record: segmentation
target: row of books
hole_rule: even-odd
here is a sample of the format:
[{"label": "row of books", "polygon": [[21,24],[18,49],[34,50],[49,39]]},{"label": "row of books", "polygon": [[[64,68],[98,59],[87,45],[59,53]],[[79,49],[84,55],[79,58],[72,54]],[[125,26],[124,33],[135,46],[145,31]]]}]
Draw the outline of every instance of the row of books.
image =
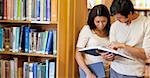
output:
[{"label": "row of books", "polygon": [[[135,8],[141,9],[139,8],[144,9],[150,9],[150,4],[149,0],[131,0]],[[87,0],[87,8],[90,9],[94,7],[96,5],[105,3],[104,2],[104,0]]]},{"label": "row of books", "polygon": [[0,50],[1,52],[6,51],[18,52],[33,53],[49,54],[53,54],[52,53],[56,55],[56,30],[44,31],[41,32],[36,29],[32,29],[29,27],[25,25],[21,26],[23,27],[8,27],[0,28]]},{"label": "row of books", "polygon": [[150,4],[149,0],[131,0],[134,5],[135,8],[139,8],[144,9],[145,8],[146,9],[150,9]]},{"label": "row of books", "polygon": [[[56,68],[55,69],[56,65],[56,62],[51,62],[48,60],[44,61],[46,62],[31,62],[33,63],[29,62],[24,62],[23,65],[23,78],[55,78],[55,74]],[[0,78],[19,78],[17,74],[19,74],[17,68],[18,70],[17,66],[18,67],[17,59],[13,58],[15,59],[5,60],[0,60]]]},{"label": "row of books", "polygon": [[0,60],[0,78],[17,78],[17,59],[12,59],[10,60]]},{"label": "row of books", "polygon": [[23,78],[55,78],[55,62],[49,62],[47,59],[46,62],[43,63],[35,62],[34,63],[24,62],[23,73]]},{"label": "row of books", "polygon": [[55,0],[0,0],[0,19],[13,20],[25,20],[40,21],[58,21],[56,20],[57,18],[57,12],[54,12],[58,10],[57,9],[56,5],[57,7],[56,3],[57,4]]},{"label": "row of books", "polygon": [[92,9],[95,5],[102,4],[103,4],[103,0],[87,0],[87,7],[88,9]]}]

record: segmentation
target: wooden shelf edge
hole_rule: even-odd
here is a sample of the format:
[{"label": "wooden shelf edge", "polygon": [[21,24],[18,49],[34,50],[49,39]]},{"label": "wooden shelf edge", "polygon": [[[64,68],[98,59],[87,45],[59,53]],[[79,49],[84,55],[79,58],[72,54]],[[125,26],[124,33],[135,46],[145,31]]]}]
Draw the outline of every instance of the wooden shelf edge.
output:
[{"label": "wooden shelf edge", "polygon": [[51,24],[56,24],[57,26],[57,22],[53,21],[32,21],[26,20],[28,21],[20,20],[0,20],[0,23],[18,23],[31,24],[48,24],[46,25]]},{"label": "wooden shelf edge", "polygon": [[135,8],[135,11],[150,11],[150,9],[146,8]]},{"label": "wooden shelf edge", "polygon": [[18,20],[0,20],[0,23],[30,23],[30,21]]},{"label": "wooden shelf edge", "polygon": [[22,53],[10,52],[0,52],[0,55],[9,55],[22,56],[27,56],[34,57],[38,57],[51,58],[56,58],[56,56],[49,54],[50,55],[46,54],[42,54],[32,53]]}]

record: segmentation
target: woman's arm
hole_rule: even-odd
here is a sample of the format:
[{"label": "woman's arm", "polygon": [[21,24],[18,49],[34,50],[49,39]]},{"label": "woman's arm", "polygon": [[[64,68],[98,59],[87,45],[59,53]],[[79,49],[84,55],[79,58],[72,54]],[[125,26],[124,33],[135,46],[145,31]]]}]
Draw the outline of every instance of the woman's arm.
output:
[{"label": "woman's arm", "polygon": [[76,53],[75,57],[78,64],[81,69],[86,73],[87,77],[88,78],[96,78],[96,76],[90,71],[85,62],[83,57],[82,53],[78,51],[79,48],[76,49]]}]

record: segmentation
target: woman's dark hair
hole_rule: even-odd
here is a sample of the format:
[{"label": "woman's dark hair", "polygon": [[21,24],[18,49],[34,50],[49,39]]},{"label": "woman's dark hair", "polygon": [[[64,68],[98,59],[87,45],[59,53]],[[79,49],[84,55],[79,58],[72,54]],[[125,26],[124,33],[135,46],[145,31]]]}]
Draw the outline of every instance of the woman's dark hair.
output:
[{"label": "woman's dark hair", "polygon": [[134,7],[131,1],[129,0],[113,0],[113,1],[110,8],[111,15],[116,15],[114,14],[119,13],[127,18],[130,13],[132,13],[133,15],[134,11]]},{"label": "woman's dark hair", "polygon": [[107,32],[107,34],[109,34],[110,26],[110,15],[108,10],[106,6],[102,4],[98,5],[97,5],[93,7],[90,11],[88,18],[87,24],[89,25],[90,29],[95,29],[96,27],[94,23],[94,20],[96,16],[105,16],[107,19],[108,20],[106,25],[105,28]]}]

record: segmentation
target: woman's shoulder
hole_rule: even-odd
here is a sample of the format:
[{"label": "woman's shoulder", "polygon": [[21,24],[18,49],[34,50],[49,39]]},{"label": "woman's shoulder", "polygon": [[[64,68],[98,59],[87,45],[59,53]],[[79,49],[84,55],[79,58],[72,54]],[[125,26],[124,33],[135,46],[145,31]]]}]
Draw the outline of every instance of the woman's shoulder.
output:
[{"label": "woman's shoulder", "polygon": [[84,25],[81,30],[82,31],[91,32],[91,30],[89,26],[90,25]]},{"label": "woman's shoulder", "polygon": [[82,29],[86,29],[90,30],[90,29],[89,25],[84,25]]}]

